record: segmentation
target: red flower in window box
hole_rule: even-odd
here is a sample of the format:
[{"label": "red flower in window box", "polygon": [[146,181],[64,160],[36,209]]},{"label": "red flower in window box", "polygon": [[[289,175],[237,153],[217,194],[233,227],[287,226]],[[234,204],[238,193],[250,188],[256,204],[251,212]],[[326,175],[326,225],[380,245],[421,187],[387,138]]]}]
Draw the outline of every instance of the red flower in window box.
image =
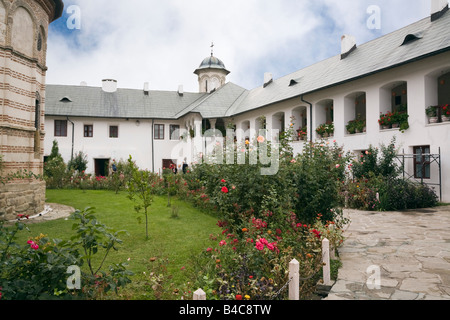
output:
[{"label": "red flower in window box", "polygon": [[445,121],[450,121],[450,109],[448,104],[442,106],[441,107],[442,113],[441,111],[442,116],[442,120]]}]

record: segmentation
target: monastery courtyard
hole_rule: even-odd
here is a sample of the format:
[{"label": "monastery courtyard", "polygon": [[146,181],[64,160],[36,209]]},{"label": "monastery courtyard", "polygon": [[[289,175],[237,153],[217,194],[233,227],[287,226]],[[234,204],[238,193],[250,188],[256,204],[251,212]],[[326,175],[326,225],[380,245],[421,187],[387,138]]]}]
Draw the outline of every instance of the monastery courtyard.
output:
[{"label": "monastery courtyard", "polygon": [[[344,244],[339,250],[339,256],[343,266],[339,270],[338,278],[325,300],[450,300],[450,236],[448,232],[450,225],[450,206],[442,206],[434,208],[411,210],[396,212],[369,212],[346,209],[346,215],[351,221],[346,227]],[[68,217],[74,209],[63,205],[55,204],[47,204],[45,214],[29,220],[26,223],[37,223],[57,219],[63,219]]]}]

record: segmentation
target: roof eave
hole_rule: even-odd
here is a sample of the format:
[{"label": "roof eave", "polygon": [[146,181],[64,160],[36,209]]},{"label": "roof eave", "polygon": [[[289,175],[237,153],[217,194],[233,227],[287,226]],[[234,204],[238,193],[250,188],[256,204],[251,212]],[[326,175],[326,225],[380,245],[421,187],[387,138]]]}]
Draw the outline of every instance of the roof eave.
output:
[{"label": "roof eave", "polygon": [[62,15],[64,7],[64,4],[62,0],[52,0],[55,6],[54,7],[54,15],[52,19],[51,17],[51,22],[52,22],[60,18]]},{"label": "roof eave", "polygon": [[364,78],[376,74],[409,64],[418,61],[450,51],[450,46],[445,48],[405,61],[380,69],[354,77],[338,82],[322,87],[308,91],[303,92],[272,102],[247,110],[231,114],[230,117],[240,115],[252,111],[258,110],[264,108],[283,102],[293,99],[312,94],[320,91],[335,87],[341,85]]}]

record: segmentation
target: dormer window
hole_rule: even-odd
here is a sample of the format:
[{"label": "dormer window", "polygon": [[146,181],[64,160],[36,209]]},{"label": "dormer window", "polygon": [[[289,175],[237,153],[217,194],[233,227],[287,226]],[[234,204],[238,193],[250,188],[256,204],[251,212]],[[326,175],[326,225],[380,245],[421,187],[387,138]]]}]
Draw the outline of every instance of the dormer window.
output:
[{"label": "dormer window", "polygon": [[418,32],[420,33],[409,34],[406,36],[401,46],[408,44],[417,40],[422,39],[423,35],[423,32]]},{"label": "dormer window", "polygon": [[69,103],[67,102],[72,102],[72,101],[69,97],[65,96],[67,97],[63,97],[60,101],[60,102]]}]

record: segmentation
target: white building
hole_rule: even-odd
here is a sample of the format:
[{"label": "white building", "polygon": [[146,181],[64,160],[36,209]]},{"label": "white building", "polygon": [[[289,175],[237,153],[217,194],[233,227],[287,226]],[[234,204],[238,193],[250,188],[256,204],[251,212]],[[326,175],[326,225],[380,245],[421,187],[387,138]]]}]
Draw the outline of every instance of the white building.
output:
[{"label": "white building", "polygon": [[[450,104],[450,17],[447,0],[432,0],[432,16],[365,44],[357,45],[352,36],[342,36],[342,54],[328,59],[278,79],[273,79],[270,73],[265,74],[260,87],[248,90],[226,81],[228,73],[223,62],[213,56],[206,58],[195,72],[198,76],[199,93],[187,93],[180,89],[172,92],[151,91],[146,83],[143,90],[118,89],[116,80],[105,80],[102,87],[47,85],[45,154],[49,155],[53,139],[57,140],[64,159],[68,161],[74,152],[82,151],[89,156],[89,171],[102,175],[104,164],[114,160],[126,160],[131,154],[139,166],[157,172],[172,162],[180,165],[186,155],[173,151],[183,145],[179,135],[211,128],[225,129],[231,125],[235,127],[238,141],[254,137],[261,124],[261,116],[265,118],[266,128],[283,130],[293,122],[295,130],[308,126],[308,139],[317,140],[321,139],[315,129],[323,123],[334,123],[334,140],[356,154],[368,149],[370,145],[389,144],[395,135],[398,149],[405,155],[406,173],[436,186],[438,194],[442,193],[442,201],[450,202],[450,194],[445,192],[450,186],[450,125],[439,115],[438,123],[430,123],[426,111],[428,107]],[[407,106],[409,128],[403,132],[398,129],[384,129],[379,125],[380,113],[392,112]],[[367,121],[361,133],[350,134],[345,126],[357,118]],[[301,151],[305,141],[293,141],[294,151]],[[421,160],[420,153],[432,154]]]}]

